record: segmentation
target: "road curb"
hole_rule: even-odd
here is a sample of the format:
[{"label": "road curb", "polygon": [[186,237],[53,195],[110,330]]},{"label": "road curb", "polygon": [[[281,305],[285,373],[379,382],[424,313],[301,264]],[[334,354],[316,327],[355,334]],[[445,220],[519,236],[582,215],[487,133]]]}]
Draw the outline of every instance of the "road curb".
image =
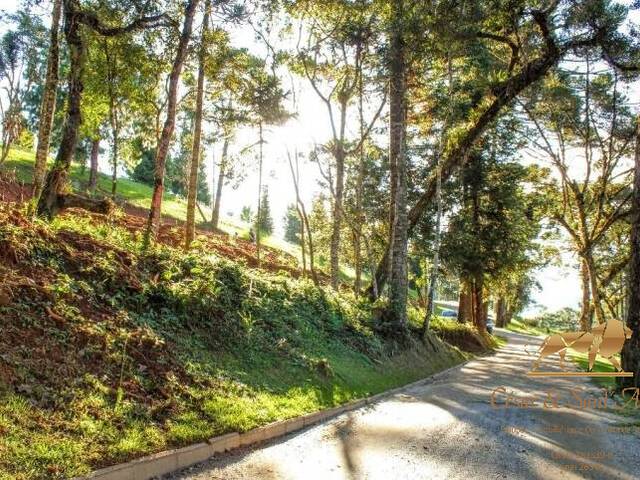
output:
[{"label": "road curb", "polygon": [[76,477],[71,480],[87,480],[91,479],[108,480],[147,480],[184,469],[207,460],[216,454],[242,447],[252,445],[274,439],[316,424],[339,415],[368,405],[372,405],[383,399],[398,393],[408,388],[428,383],[448,373],[465,365],[468,360],[460,364],[414,382],[362,399],[356,400],[340,406],[273,423],[241,433],[235,432],[211,438],[205,442],[177,449],[168,450],[136,459],[129,462],[97,470],[83,477]]}]

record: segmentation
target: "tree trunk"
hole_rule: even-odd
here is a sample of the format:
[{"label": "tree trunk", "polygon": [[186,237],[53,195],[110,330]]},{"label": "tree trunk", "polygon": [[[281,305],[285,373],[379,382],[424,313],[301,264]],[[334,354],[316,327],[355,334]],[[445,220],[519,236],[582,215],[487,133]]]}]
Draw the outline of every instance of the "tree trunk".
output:
[{"label": "tree trunk", "polygon": [[333,213],[332,231],[330,243],[330,276],[331,286],[334,290],[338,288],[340,271],[339,267],[340,247],[343,209],[344,181],[345,159],[345,152],[341,143],[336,146],[335,158],[336,162],[336,175],[335,194],[333,200]]},{"label": "tree trunk", "polygon": [[473,323],[479,332],[483,332],[486,331],[486,309],[483,294],[483,290],[484,284],[482,275],[476,275],[472,284],[472,309]]},{"label": "tree trunk", "polygon": [[229,140],[225,137],[221,159],[217,184],[216,189],[215,198],[212,216],[212,226],[213,230],[218,229],[220,210],[222,191],[226,174]]},{"label": "tree trunk", "polygon": [[[95,24],[100,24],[99,20],[93,16],[90,22],[79,8],[79,0],[63,0],[64,31],[69,53],[67,108],[61,142],[54,164],[46,176],[42,192],[38,199],[36,211],[37,215],[48,218],[53,218],[64,205],[65,197],[71,196],[63,194],[67,175],[76,150],[78,130],[82,122],[81,109],[83,87],[83,78],[86,56],[86,47],[81,30],[81,22],[85,22],[88,28],[98,29]],[[138,19],[126,27],[103,29],[99,30],[102,35],[114,36],[124,32],[142,28],[157,20],[162,16],[152,16]]]},{"label": "tree trunk", "polygon": [[[443,149],[443,144],[445,140],[445,133],[449,123],[450,109],[449,109],[444,121],[437,151],[436,176],[436,189],[435,193],[437,210],[436,217],[433,267],[429,284],[429,291],[427,301],[427,309],[424,324],[424,335],[428,330],[430,320],[434,313],[434,297],[437,286],[438,273],[440,257],[441,241],[441,220],[443,207],[442,204],[442,194],[441,189],[442,177],[441,164]],[[448,94],[449,102],[451,102],[453,83],[452,67],[450,55],[447,52],[448,88]]]},{"label": "tree trunk", "polygon": [[422,331],[423,336],[425,336],[429,330],[430,322],[434,314],[435,308],[435,289],[436,275],[432,271],[430,276],[430,280],[427,295],[424,321]]},{"label": "tree trunk", "polygon": [[590,250],[585,254],[585,258],[588,270],[589,278],[590,282],[593,305],[596,318],[599,324],[604,323],[606,319],[605,318],[600,291],[597,279],[597,272],[593,256]]},{"label": "tree trunk", "polygon": [[295,191],[297,206],[299,214],[301,217],[302,225],[301,227],[303,255],[303,263],[304,261],[304,232],[307,231],[307,241],[309,256],[309,267],[312,279],[317,286],[319,283],[315,270],[314,261],[314,246],[308,217],[304,203],[300,197],[299,184],[299,178],[298,157],[296,152],[295,161],[295,166],[288,151],[287,153],[287,157],[289,164]]},{"label": "tree trunk", "polygon": [[309,221],[307,213],[303,202],[300,199],[299,203],[302,214],[304,221],[304,228],[307,233],[307,241],[309,256],[309,268],[311,273],[312,279],[315,285],[319,285],[319,281],[315,270],[314,253],[314,247],[312,235]]},{"label": "tree trunk", "polygon": [[164,190],[164,179],[167,156],[175,126],[178,87],[179,81],[191,36],[195,13],[199,0],[187,0],[183,27],[169,79],[169,83],[167,103],[167,113],[161,136],[156,151],[154,179],[154,186],[145,235],[145,244],[146,246],[155,235],[161,214],[162,197]]},{"label": "tree trunk", "polygon": [[113,140],[112,157],[112,167],[111,190],[111,195],[112,199],[115,199],[117,190],[117,172],[118,166],[119,144],[119,139],[118,126],[112,129]]},{"label": "tree trunk", "polygon": [[362,285],[362,245],[361,241],[362,237],[362,227],[358,219],[353,234],[353,243],[354,265],[355,274],[354,285],[354,291],[356,298],[360,297]]},{"label": "tree trunk", "polygon": [[515,313],[513,308],[512,307],[510,302],[509,302],[506,307],[505,314],[505,326],[508,326],[511,322]]},{"label": "tree trunk", "polygon": [[330,243],[330,280],[332,288],[335,290],[339,287],[340,273],[339,266],[342,222],[344,214],[343,206],[344,188],[345,164],[346,153],[345,148],[345,136],[347,117],[347,108],[348,96],[343,94],[340,98],[340,119],[339,136],[336,138],[334,134],[335,143],[333,147],[333,151],[336,164],[336,174],[335,187],[333,192],[332,233]]},{"label": "tree trunk", "polygon": [[17,100],[17,93],[13,94],[9,93],[8,105],[8,109],[2,112],[2,135],[0,149],[0,166],[2,166],[7,158],[13,142],[18,138],[20,129],[20,110],[16,104]]},{"label": "tree trunk", "polygon": [[[483,290],[484,284],[484,276],[482,270],[475,272],[472,282],[472,312],[473,322],[479,332],[486,332],[486,320],[484,306]],[[480,191],[480,185],[475,181],[471,186],[470,190],[472,214],[472,225],[473,231],[478,231],[480,227],[480,208],[481,204]],[[481,169],[483,164],[479,162],[479,158],[475,158],[471,161],[477,162]],[[478,175],[483,175],[479,171]]]},{"label": "tree trunk", "polygon": [[203,105],[206,61],[206,38],[208,34],[208,28],[210,9],[210,0],[205,0],[205,10],[202,27],[201,41],[199,55],[199,65],[197,82],[196,105],[192,150],[191,155],[190,170],[188,190],[185,241],[185,249],[188,250],[194,238],[195,232],[195,206],[197,201],[198,177],[200,162],[201,139],[202,127]]},{"label": "tree trunk", "polygon": [[66,177],[75,152],[78,130],[81,123],[81,102],[83,90],[83,76],[85,60],[85,45],[80,32],[80,24],[73,6],[65,2],[64,15],[65,19],[64,30],[69,52],[68,95],[66,117],[61,142],[53,167],[47,174],[42,191],[37,203],[37,215],[52,219],[61,207],[59,203],[59,197],[66,183]]},{"label": "tree trunk", "polygon": [[458,314],[457,318],[460,323],[467,323],[472,321],[472,314],[471,310],[472,304],[471,298],[470,283],[464,278],[460,278],[460,286],[458,308]]},{"label": "tree trunk", "polygon": [[33,198],[36,203],[41,193],[46,170],[46,163],[48,158],[51,133],[53,126],[58,80],[59,50],[59,29],[62,7],[62,0],[54,0],[51,20],[50,37],[50,43],[48,53],[47,68],[40,109],[38,136],[34,170],[33,189]]},{"label": "tree trunk", "polygon": [[302,263],[302,276],[305,277],[307,272],[306,263],[306,245],[305,238],[304,233],[305,235],[304,218],[298,202],[296,208],[298,216],[300,223],[300,240]]},{"label": "tree trunk", "polygon": [[119,133],[120,127],[114,87],[117,81],[117,56],[112,58],[109,49],[108,38],[103,38],[103,45],[107,67],[107,81],[109,101],[109,119],[112,135],[112,151],[111,149],[112,158],[111,198],[115,200],[117,188],[117,174],[119,150]]},{"label": "tree trunk", "polygon": [[108,198],[101,198],[95,199],[72,193],[68,193],[66,194],[62,194],[58,196],[58,201],[59,209],[74,208],[79,208],[93,212],[108,215],[114,210],[115,204]]},{"label": "tree trunk", "polygon": [[483,293],[482,313],[483,319],[485,324],[485,326],[488,319],[489,303]]},{"label": "tree trunk", "polygon": [[590,286],[589,273],[587,264],[585,260],[581,259],[581,277],[582,301],[580,319],[580,323],[582,331],[591,331],[591,324],[590,305],[591,301]]},{"label": "tree trunk", "polygon": [[631,227],[631,258],[629,264],[628,286],[629,290],[626,324],[632,331],[632,336],[624,345],[621,356],[623,371],[634,372],[634,377],[619,378],[620,384],[624,387],[640,387],[640,265],[640,114],[637,119],[636,138],[635,163],[633,194],[633,209],[634,215]]},{"label": "tree trunk", "polygon": [[365,127],[363,101],[364,100],[363,69],[360,65],[359,78],[358,104],[359,124],[359,133],[360,139],[358,152],[359,156],[357,173],[355,191],[355,213],[356,219],[354,233],[354,252],[355,274],[354,290],[356,297],[359,297],[362,289],[362,242],[364,218],[363,205],[365,170],[365,155],[364,151],[365,145],[364,139],[365,135]]},{"label": "tree trunk", "polygon": [[440,155],[438,157],[436,168],[436,177],[437,181],[436,192],[436,200],[437,206],[435,232],[433,264],[429,284],[429,289],[427,297],[427,306],[423,328],[423,336],[428,331],[430,321],[434,313],[434,298],[437,284],[440,254],[441,236],[441,223],[442,209],[441,186]]},{"label": "tree trunk", "polygon": [[500,295],[496,300],[495,309],[495,314],[496,326],[503,329],[506,325],[506,303],[503,296]]},{"label": "tree trunk", "polygon": [[211,158],[211,193],[212,197],[211,204],[212,209],[211,214],[211,225],[213,225],[213,219],[215,203],[215,194],[217,189],[216,176],[216,170],[215,151],[216,150],[212,149]]},{"label": "tree trunk", "polygon": [[390,80],[389,84],[390,106],[390,142],[389,147],[390,163],[395,166],[395,194],[392,199],[391,208],[393,212],[393,222],[390,226],[392,234],[392,241],[390,250],[389,313],[389,319],[395,330],[402,331],[406,330],[407,316],[407,291],[408,287],[407,266],[408,221],[407,210],[407,178],[405,144],[406,120],[406,81],[405,44],[403,28],[404,10],[404,0],[394,0],[392,4],[393,25],[392,25],[389,66]]},{"label": "tree trunk", "polygon": [[95,193],[97,187],[98,171],[98,160],[100,144],[100,138],[96,136],[92,141],[90,157],[90,173],[88,185],[88,189],[91,193]]},{"label": "tree trunk", "polygon": [[258,194],[257,215],[256,217],[255,228],[257,265],[260,267],[261,239],[261,230],[260,226],[261,220],[262,188],[262,178],[263,156],[263,130],[262,121],[259,124],[259,171]]},{"label": "tree trunk", "polygon": [[206,223],[208,220],[203,211],[199,203],[199,202],[196,201],[196,205],[197,209],[199,212],[202,219],[202,221]]}]

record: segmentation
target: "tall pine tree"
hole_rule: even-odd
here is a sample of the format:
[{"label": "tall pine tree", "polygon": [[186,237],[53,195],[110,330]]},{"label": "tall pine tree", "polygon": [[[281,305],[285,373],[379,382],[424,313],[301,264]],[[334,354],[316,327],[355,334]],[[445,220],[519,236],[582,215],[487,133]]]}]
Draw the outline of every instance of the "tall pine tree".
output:
[{"label": "tall pine tree", "polygon": [[268,187],[263,188],[259,215],[255,215],[254,222],[255,228],[263,234],[270,235],[273,231],[273,220],[271,215],[269,198],[268,191]]},{"label": "tall pine tree", "polygon": [[296,244],[301,244],[301,224],[300,217],[296,208],[293,204],[288,205],[283,221],[284,220],[285,227],[284,238],[289,242]]}]

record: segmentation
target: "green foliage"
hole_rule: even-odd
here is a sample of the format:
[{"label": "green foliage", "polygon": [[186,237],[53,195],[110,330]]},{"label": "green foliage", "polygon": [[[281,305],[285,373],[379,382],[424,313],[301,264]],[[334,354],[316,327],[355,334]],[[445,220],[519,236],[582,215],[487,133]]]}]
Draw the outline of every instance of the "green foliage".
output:
[{"label": "green foliage", "polygon": [[301,244],[301,223],[300,217],[296,208],[293,204],[289,204],[287,208],[286,212],[284,216],[284,222],[285,228],[284,237],[286,241],[296,244]]},{"label": "green foliage", "polygon": [[206,173],[206,166],[204,162],[201,162],[199,166],[198,180],[197,189],[197,201],[202,203],[206,205],[212,206],[212,200],[211,193],[209,189],[208,181]]},{"label": "green foliage", "polygon": [[320,265],[327,264],[329,260],[329,250],[331,231],[331,225],[328,213],[325,207],[326,199],[323,195],[313,198],[309,220],[310,228],[313,233],[313,239],[316,257]]},{"label": "green foliage", "polygon": [[[625,170],[634,153],[636,117],[617,72],[595,70],[589,65],[588,75],[575,76],[559,71],[529,93],[525,110],[536,126],[534,141],[555,172],[540,175],[535,189],[545,198],[545,212],[554,228],[563,230],[565,241],[580,261],[591,265],[584,275],[596,277],[591,282],[598,284],[598,299],[605,299],[612,316],[623,316],[626,293],[624,267],[629,257],[629,228],[624,213],[630,206],[630,192],[633,184],[632,169]],[[590,303],[598,318],[604,315],[602,301],[593,298]],[[606,141],[592,142],[603,131],[608,132]],[[595,295],[590,286],[583,294],[588,298]],[[559,144],[557,151],[550,146]]]},{"label": "green foliage", "polygon": [[130,173],[130,177],[132,180],[146,185],[153,186],[154,179],[155,159],[155,150],[143,149],[140,152],[140,159]]},{"label": "green foliage", "polygon": [[243,206],[241,211],[240,218],[243,222],[248,223],[252,222],[251,221],[252,215],[253,217],[252,211],[250,206]]},{"label": "green foliage", "polygon": [[430,322],[429,328],[440,338],[466,352],[479,353],[483,353],[492,348],[497,348],[496,340],[486,334],[480,334],[474,326],[468,323],[461,323],[454,319],[442,317],[435,315]]},{"label": "green foliage", "polygon": [[292,115],[283,107],[283,101],[285,97],[285,93],[280,84],[280,79],[274,74],[268,72],[264,60],[257,58],[251,58],[247,65],[247,70],[249,74],[243,81],[244,85],[239,97],[239,101],[247,110],[247,115],[253,124],[275,125],[283,123]]},{"label": "green foliage", "polygon": [[[172,193],[181,197],[186,198],[188,189],[188,170],[190,163],[191,149],[189,140],[187,147],[187,143],[183,143],[183,147],[178,155],[174,156],[169,156],[167,160],[167,169],[165,177],[168,188]],[[199,166],[199,170],[197,188],[197,200],[207,205],[211,205],[211,194],[209,190],[206,173],[206,165],[201,162]],[[146,166],[142,167],[146,170]]]},{"label": "green foliage", "polygon": [[28,129],[24,129],[20,134],[20,136],[16,139],[15,144],[16,147],[29,151],[33,150],[35,145],[35,137],[33,133]]},{"label": "green foliage", "polygon": [[10,147],[15,141],[28,142],[28,137],[23,136],[26,124],[24,112],[28,97],[33,93],[34,85],[40,78],[42,65],[37,62],[44,47],[44,35],[45,29],[40,19],[23,12],[7,15],[13,25],[4,31],[0,39],[0,80],[3,86],[3,94],[0,106],[0,123],[2,128],[0,165],[4,162]]},{"label": "green foliage", "polygon": [[518,313],[526,306],[535,283],[532,276],[532,270],[548,261],[546,253],[540,246],[537,240],[542,225],[543,205],[542,200],[531,188],[537,172],[536,168],[528,168],[515,161],[513,151],[522,143],[511,132],[519,124],[512,119],[507,118],[486,134],[481,145],[474,151],[456,183],[447,186],[446,194],[455,212],[449,220],[449,227],[443,237],[441,254],[444,266],[460,277],[486,286],[493,295],[501,297],[508,305],[510,315]]},{"label": "green foliage", "polygon": [[579,312],[572,308],[567,307],[554,312],[545,312],[535,317],[530,324],[548,331],[576,331],[580,329]]},{"label": "green foliage", "polygon": [[270,235],[273,231],[273,220],[271,214],[268,191],[268,187],[264,187],[262,194],[259,214],[256,214],[255,218],[253,219],[253,223],[256,229],[259,229],[263,234]]},{"label": "green foliage", "polygon": [[[139,235],[118,226],[118,213],[103,221],[94,216],[64,215],[47,224],[27,219],[18,210],[0,206],[0,290],[11,300],[0,308],[3,323],[0,342],[0,478],[66,478],[85,474],[92,468],[235,430],[242,430],[328,406],[404,383],[464,358],[428,333],[432,349],[412,343],[402,351],[374,332],[371,305],[282,273],[257,270],[197,247],[189,254],[159,244],[142,253]],[[610,93],[619,80],[632,80],[638,60],[637,40],[622,31],[628,9],[615,1],[589,0],[578,2],[414,2],[393,18],[394,2],[263,2],[269,22],[255,22],[260,36],[280,22],[285,35],[295,31],[292,19],[304,21],[298,33],[310,34],[292,53],[269,51],[266,60],[232,46],[224,16],[241,14],[238,8],[219,9],[220,25],[199,41],[207,46],[207,118],[226,141],[242,125],[260,126],[260,146],[264,126],[284,123],[292,115],[284,108],[283,59],[293,73],[306,76],[331,110],[339,102],[348,124],[356,115],[347,112],[361,92],[367,111],[374,109],[390,81],[387,69],[394,49],[388,42],[390,27],[404,32],[408,85],[406,108],[409,200],[420,198],[434,169],[422,159],[444,158],[455,179],[445,179],[449,226],[443,247],[443,263],[456,277],[479,276],[516,311],[524,304],[533,283],[529,270],[542,263],[534,241],[544,207],[525,186],[532,172],[513,162],[512,153],[523,146],[513,132],[521,126],[511,120],[491,125],[510,95],[539,71],[570,54],[573,62],[589,54],[616,66],[620,73],[594,76],[590,89],[593,111],[581,119],[585,95],[573,95],[567,78],[550,78],[544,90],[546,123],[573,147],[592,116],[596,134],[609,132],[616,145],[599,138],[586,138],[586,148],[605,146],[594,165],[613,175],[610,164],[629,150],[630,109],[611,107]],[[177,33],[175,28],[157,28],[104,37],[85,25],[80,32],[87,46],[78,159],[86,159],[87,138],[119,139],[121,158],[137,181],[119,181],[120,195],[136,207],[149,208],[154,154],[165,104],[165,82]],[[357,149],[348,138],[356,130],[345,124],[334,126],[334,142],[322,146],[327,153],[346,148],[345,232],[349,217],[367,224],[363,231],[371,264],[380,257],[388,237],[389,166],[385,147],[366,144],[362,167],[355,162]],[[37,85],[25,98],[11,98],[3,119],[3,148],[9,150],[8,132],[18,132],[29,117],[31,129],[38,123],[46,28],[24,9],[8,19],[18,26],[0,39],[0,73],[5,84]],[[169,192],[161,213],[184,219],[185,172],[189,161],[193,96],[192,47],[181,80],[181,116],[177,146],[168,158],[166,179]],[[627,254],[628,240],[619,223],[577,251],[597,253],[599,265],[618,276],[608,290],[622,293],[617,267]],[[602,192],[585,187],[574,204],[589,201],[599,222],[623,207],[626,185],[602,181]],[[466,325],[436,317],[432,331],[465,349],[483,349],[493,341]],[[327,198],[316,198],[310,210],[317,263],[327,263],[330,226]],[[123,9],[115,2],[65,2],[65,7],[77,3],[114,27],[126,23],[139,9]],[[571,311],[525,323],[512,322],[512,327],[534,332],[569,324]],[[273,229],[266,190],[257,219],[244,207],[241,218],[267,234]],[[12,151],[20,179],[29,181],[32,159]],[[355,213],[355,173],[365,171],[363,208]],[[411,240],[420,254],[430,251],[429,225]],[[76,166],[68,174],[76,190],[86,184],[86,172]],[[207,181],[202,169],[197,198],[208,202]],[[559,200],[556,185],[546,184],[545,200]],[[289,208],[287,236],[293,241],[298,234]],[[69,65],[62,43],[61,78]],[[109,191],[108,178],[100,176],[98,190]],[[176,2],[167,13],[177,19],[182,12]],[[288,16],[281,22],[271,21],[282,8]],[[68,94],[61,82],[59,107]],[[610,128],[603,120],[618,118],[618,126]],[[19,144],[30,147],[33,141],[26,134]],[[57,109],[56,125],[64,116],[64,108]],[[149,12],[156,13],[156,2],[148,2]],[[234,170],[231,157],[225,182]],[[374,137],[385,134],[373,124]]]},{"label": "green foliage", "polygon": [[476,157],[465,172],[464,180],[465,190],[469,192],[463,200],[463,209],[453,217],[443,243],[443,256],[454,269],[466,275],[474,275],[484,273],[497,277],[506,269],[518,264],[527,262],[527,256],[539,229],[539,225],[533,215],[533,197],[528,197],[523,190],[523,184],[527,174],[526,169],[513,162],[500,164],[489,158]]}]

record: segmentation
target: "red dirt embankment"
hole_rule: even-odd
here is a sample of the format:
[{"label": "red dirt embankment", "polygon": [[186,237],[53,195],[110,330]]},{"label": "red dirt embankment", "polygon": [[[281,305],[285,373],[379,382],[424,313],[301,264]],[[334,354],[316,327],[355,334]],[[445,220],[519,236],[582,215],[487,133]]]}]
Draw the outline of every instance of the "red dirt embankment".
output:
[{"label": "red dirt embankment", "polygon": [[0,172],[0,201],[21,203],[31,198],[32,190],[32,186],[29,184],[25,184],[18,181],[14,174],[7,172]]}]

